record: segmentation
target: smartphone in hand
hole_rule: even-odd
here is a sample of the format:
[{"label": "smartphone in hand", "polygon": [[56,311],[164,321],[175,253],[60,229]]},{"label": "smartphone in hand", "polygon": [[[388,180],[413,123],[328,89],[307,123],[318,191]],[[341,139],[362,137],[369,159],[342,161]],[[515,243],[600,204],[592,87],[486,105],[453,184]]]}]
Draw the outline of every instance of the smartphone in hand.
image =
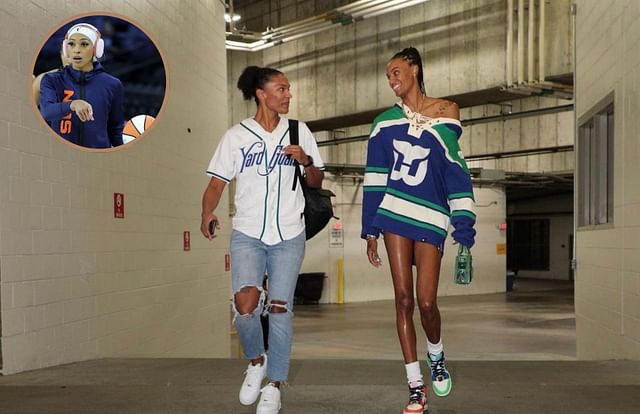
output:
[{"label": "smartphone in hand", "polygon": [[209,233],[213,236],[215,233],[217,222],[218,221],[212,220],[209,224]]}]

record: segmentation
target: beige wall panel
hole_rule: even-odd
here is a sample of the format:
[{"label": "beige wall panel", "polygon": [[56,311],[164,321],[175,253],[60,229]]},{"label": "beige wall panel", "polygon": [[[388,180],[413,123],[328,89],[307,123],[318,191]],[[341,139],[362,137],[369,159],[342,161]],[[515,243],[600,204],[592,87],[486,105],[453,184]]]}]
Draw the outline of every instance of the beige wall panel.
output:
[{"label": "beige wall panel", "polygon": [[[640,6],[634,2],[607,2],[577,1],[576,43],[577,47],[577,98],[576,107],[578,119],[608,94],[614,91],[615,119],[614,170],[614,198],[615,208],[612,228],[607,230],[587,229],[579,232],[577,240],[578,262],[585,264],[578,268],[576,307],[578,330],[578,357],[593,359],[606,358],[640,358],[640,328],[635,308],[632,304],[637,297],[636,257],[639,250],[637,217],[639,195],[636,186],[638,145],[634,130],[638,125],[637,110],[640,105],[638,97],[638,70],[640,63],[637,39],[640,35],[640,28],[632,24],[640,15]],[[615,316],[611,318],[611,312],[593,312],[594,307],[588,301],[603,289],[609,289],[616,299],[613,303]],[[606,347],[593,344],[602,330],[612,329],[611,341]],[[568,124],[573,121],[566,118],[559,121]],[[559,141],[564,139],[559,132]]]},{"label": "beige wall panel", "polygon": [[[478,124],[465,128],[465,133],[471,134],[470,143],[470,147],[463,148],[466,152],[467,155],[484,154],[488,153],[488,142],[489,138],[487,132],[488,128],[488,124]],[[471,113],[471,118],[479,118],[485,115],[485,107],[473,107]]]},{"label": "beige wall panel", "polygon": [[338,75],[336,69],[336,46],[337,31],[332,30],[315,36],[315,40],[317,52],[316,63],[316,73],[314,90],[316,95],[316,118],[323,118],[331,117],[336,115],[336,110],[337,94],[343,92],[337,88],[337,81]]},{"label": "beige wall panel", "polygon": [[375,108],[378,104],[378,88],[379,80],[378,75],[382,69],[379,69],[377,42],[378,23],[378,19],[370,19],[356,24],[355,55],[356,67],[355,80],[355,91],[356,95],[355,108],[351,108],[351,112],[357,112]]},{"label": "beige wall panel", "polygon": [[[528,117],[522,119],[520,123],[521,132],[520,149],[531,149],[540,147],[539,142],[539,121],[538,117]],[[533,98],[531,99],[526,99],[522,100],[520,110],[523,111],[529,111],[539,107],[539,102],[537,98]]]},{"label": "beige wall panel", "polygon": [[400,44],[400,32],[401,22],[399,13],[391,13],[381,18],[377,19],[377,38],[375,51],[376,61],[375,65],[376,71],[375,80],[377,91],[376,107],[383,107],[398,100],[390,89],[386,75],[386,66],[390,58],[396,53],[409,45]]},{"label": "beige wall panel", "polygon": [[[0,20],[4,59],[0,63],[4,88],[0,86],[0,169],[0,266],[2,298],[2,352],[4,374],[93,358],[112,357],[225,357],[229,355],[229,274],[224,272],[223,258],[228,249],[229,228],[222,229],[221,237],[211,244],[199,236],[200,198],[208,180],[204,173],[210,157],[227,124],[227,76],[222,4],[215,1],[201,1],[188,8],[177,8],[172,1],[146,2],[113,1],[60,3],[4,2],[0,7]],[[163,53],[169,83],[162,113],[148,136],[131,146],[112,153],[88,153],[73,149],[51,137],[30,106],[28,87],[33,55],[58,22],[91,10],[120,12],[146,29]],[[113,219],[113,192],[125,192],[125,220]],[[191,231],[191,252],[182,251],[182,231]],[[226,194],[219,212],[221,217],[228,215]],[[247,109],[233,109],[234,117]],[[239,107],[241,102],[233,101],[228,106]]]},{"label": "beige wall panel", "polygon": [[356,25],[350,25],[336,30],[336,88],[335,101],[336,115],[352,112],[356,106],[356,102],[365,99],[357,92],[356,85],[356,66],[357,68],[355,43]]}]

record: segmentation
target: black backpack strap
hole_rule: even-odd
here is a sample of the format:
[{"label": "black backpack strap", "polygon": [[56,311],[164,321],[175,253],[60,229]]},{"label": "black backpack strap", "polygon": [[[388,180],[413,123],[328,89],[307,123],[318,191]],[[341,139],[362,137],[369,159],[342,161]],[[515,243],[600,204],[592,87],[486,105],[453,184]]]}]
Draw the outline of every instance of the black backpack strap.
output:
[{"label": "black backpack strap", "polygon": [[288,119],[289,125],[289,130],[290,144],[293,145],[299,145],[299,136],[298,125],[298,121],[293,119]]},{"label": "black backpack strap", "polygon": [[[289,136],[291,145],[299,145],[299,124],[297,120],[289,119]],[[298,180],[302,186],[302,179],[303,181],[302,175],[300,171],[299,164],[298,162],[294,160],[295,173],[293,185],[292,186],[292,190],[295,191]]]}]

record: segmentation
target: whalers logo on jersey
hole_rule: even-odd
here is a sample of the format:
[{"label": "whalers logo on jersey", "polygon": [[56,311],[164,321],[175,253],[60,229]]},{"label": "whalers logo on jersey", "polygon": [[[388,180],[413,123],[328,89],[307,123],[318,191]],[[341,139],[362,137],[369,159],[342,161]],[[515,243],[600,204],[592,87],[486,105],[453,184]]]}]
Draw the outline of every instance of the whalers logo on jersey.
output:
[{"label": "whalers logo on jersey", "polygon": [[407,185],[416,186],[422,183],[426,177],[427,169],[427,159],[430,152],[430,148],[425,148],[417,145],[415,146],[405,141],[393,140],[394,165],[389,178],[395,181],[403,180]]},{"label": "whalers logo on jersey", "polygon": [[[267,151],[263,142],[259,141],[252,144],[247,148],[243,147],[240,150],[243,158],[240,173],[244,172],[245,168],[249,168],[262,165],[266,158]],[[271,156],[265,164],[264,171],[260,171],[259,167],[257,171],[259,175],[269,175],[277,165],[293,165],[295,160],[282,152],[284,145],[278,145],[275,148]]]}]

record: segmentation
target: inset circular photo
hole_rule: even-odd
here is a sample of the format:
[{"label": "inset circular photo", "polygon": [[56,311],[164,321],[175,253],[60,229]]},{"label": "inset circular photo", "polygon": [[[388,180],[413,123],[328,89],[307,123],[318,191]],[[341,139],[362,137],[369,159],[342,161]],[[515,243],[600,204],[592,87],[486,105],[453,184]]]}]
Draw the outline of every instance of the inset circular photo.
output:
[{"label": "inset circular photo", "polygon": [[143,29],[124,16],[108,14],[92,14],[76,17],[59,25],[45,41],[34,59],[32,75],[32,90],[34,107],[55,137],[80,150],[112,151],[129,145],[147,135],[160,115],[166,94],[167,80],[165,65],[160,50]]}]

